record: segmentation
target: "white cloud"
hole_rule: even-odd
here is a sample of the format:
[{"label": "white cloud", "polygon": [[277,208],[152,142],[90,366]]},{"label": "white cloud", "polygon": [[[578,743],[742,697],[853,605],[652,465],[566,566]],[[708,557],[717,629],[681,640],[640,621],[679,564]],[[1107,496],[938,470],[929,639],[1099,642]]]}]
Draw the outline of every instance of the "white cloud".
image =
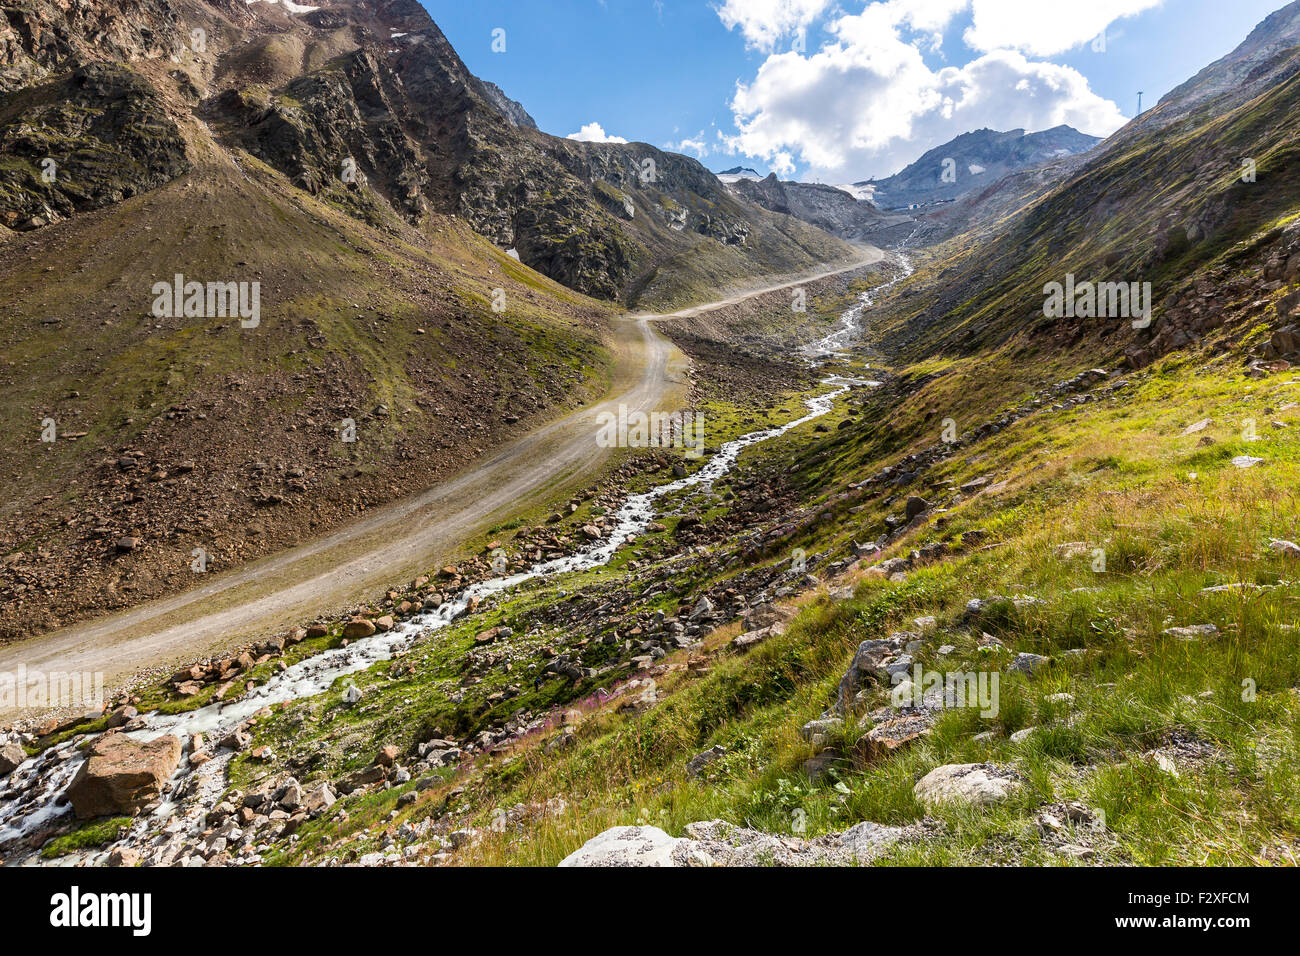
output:
[{"label": "white cloud", "polygon": [[1077,3],[1050,2],[1046,0],[972,0],[973,24],[962,34],[966,44],[975,50],[1016,49],[1033,56],[1051,56],[1092,41],[1116,20],[1133,16],[1160,5],[1163,0],[1089,0]]},{"label": "white cloud", "polygon": [[804,29],[820,16],[830,4],[832,0],[725,0],[722,4],[715,8],[724,26],[729,30],[739,27],[747,46],[766,52],[772,51],[781,40]]},{"label": "white cloud", "polygon": [[677,142],[667,142],[663,148],[672,152],[693,154],[698,158],[705,158],[709,153],[709,149],[701,134],[699,138],[684,138]]},{"label": "white cloud", "polygon": [[[781,175],[790,175],[799,161],[808,165],[807,177],[833,182],[891,174],[929,149],[965,132],[981,128],[1041,130],[1065,123],[1095,135],[1109,135],[1125,121],[1117,105],[1091,91],[1087,79],[1074,68],[1026,58],[1023,52],[1007,48],[990,49],[964,65],[931,69],[922,53],[970,6],[1015,5],[1019,0],[891,0],[866,4],[859,15],[838,15],[825,26],[832,39],[816,53],[785,52],[768,56],[750,83],[739,83],[731,105],[738,133],[727,142],[736,152],[763,158]],[[1007,42],[1059,43],[1095,20],[1077,18],[1068,31],[1029,30]],[[1119,0],[1093,0],[1114,12]],[[1129,0],[1129,8],[1156,0]],[[1059,10],[1060,4],[1041,3],[1047,10]]]},{"label": "white cloud", "polygon": [[616,136],[608,135],[598,122],[584,124],[578,132],[569,134],[566,138],[579,141],[602,143],[628,143],[627,139]]}]

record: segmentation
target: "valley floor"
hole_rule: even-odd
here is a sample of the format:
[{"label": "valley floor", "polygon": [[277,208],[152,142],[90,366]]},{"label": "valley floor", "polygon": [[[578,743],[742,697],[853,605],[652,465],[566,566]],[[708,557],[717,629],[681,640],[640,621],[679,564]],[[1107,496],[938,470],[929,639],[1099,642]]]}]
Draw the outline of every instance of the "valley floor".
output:
[{"label": "valley floor", "polygon": [[[1034,389],[964,389],[952,406],[938,398],[953,384],[931,367],[879,369],[842,356],[823,370],[882,385],[852,387],[823,415],[747,449],[731,470],[706,481],[681,480],[657,500],[646,531],[601,565],[491,593],[434,631],[413,630],[384,661],[343,674],[322,693],[244,713],[237,690],[220,706],[221,688],[269,686],[278,670],[347,650],[352,635],[393,628],[428,602],[493,576],[482,558],[419,577],[355,620],[146,688],[108,719],[56,728],[27,747],[55,769],[82,738],[116,721],[147,736],[137,710],[182,722],[201,707],[239,722],[188,742],[171,798],[137,818],[52,822],[5,850],[17,862],[35,849],[66,862],[371,865],[601,862],[636,853],[668,864],[1294,864],[1300,843],[1300,655],[1296,655],[1300,377],[1252,377],[1231,354],[1175,354],[1140,371],[1088,370]],[[801,404],[828,385],[732,400],[712,382],[694,382],[693,397],[709,423],[709,452],[699,461],[662,450],[631,454],[548,522],[497,528],[490,548],[525,561],[561,558],[605,537],[628,497],[709,467],[721,441],[798,418]],[[808,323],[822,333],[882,276],[819,287]]]},{"label": "valley floor", "polygon": [[[616,364],[610,396],[549,424],[424,493],[376,509],[339,532],[219,576],[190,591],[82,625],[67,628],[30,640],[0,647],[0,671],[15,672],[20,664],[31,670],[100,673],[110,688],[123,684],[142,671],[175,667],[368,599],[396,582],[447,562],[494,525],[510,521],[584,484],[606,467],[611,450],[598,447],[593,438],[602,415],[624,409],[632,414],[681,407],[686,373],[682,355],[650,323],[664,316],[636,315],[616,322]],[[857,265],[757,287],[673,314],[672,318],[685,318],[863,267],[881,257],[875,250]]]}]

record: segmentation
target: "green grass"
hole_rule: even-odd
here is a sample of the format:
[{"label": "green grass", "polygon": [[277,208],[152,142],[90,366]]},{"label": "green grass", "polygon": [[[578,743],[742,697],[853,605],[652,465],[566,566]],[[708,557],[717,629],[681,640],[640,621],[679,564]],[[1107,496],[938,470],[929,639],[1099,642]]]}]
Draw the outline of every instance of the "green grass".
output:
[{"label": "green grass", "polygon": [[132,822],[130,817],[116,817],[91,821],[81,825],[70,832],[54,838],[47,842],[41,851],[42,858],[49,860],[57,859],[70,853],[82,850],[97,848],[114,842]]}]

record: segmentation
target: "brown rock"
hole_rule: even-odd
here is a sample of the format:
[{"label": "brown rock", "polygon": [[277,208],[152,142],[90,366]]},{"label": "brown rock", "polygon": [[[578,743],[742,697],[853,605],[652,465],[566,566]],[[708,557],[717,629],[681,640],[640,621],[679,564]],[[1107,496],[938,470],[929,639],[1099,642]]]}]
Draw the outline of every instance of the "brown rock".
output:
[{"label": "brown rock", "polygon": [[86,749],[87,758],[68,788],[67,795],[79,820],[105,815],[134,813],[155,798],[178,765],[181,757],[181,743],[175,736],[167,735],[144,744],[122,734],[106,734],[95,741]]},{"label": "brown rock", "polygon": [[916,715],[887,720],[875,726],[856,743],[855,749],[863,761],[869,763],[882,759],[897,750],[930,733],[932,719],[923,715]]},{"label": "brown rock", "polygon": [[1300,352],[1300,325],[1289,325],[1275,331],[1271,337],[1270,342],[1277,355],[1285,356]]},{"label": "brown rock", "polygon": [[339,784],[338,788],[340,792],[347,794],[366,786],[382,781],[385,777],[385,771],[383,767],[377,764],[374,766],[353,772]]},{"label": "brown rock", "polygon": [[368,637],[372,635],[376,632],[376,625],[370,621],[358,618],[350,621],[346,624],[343,630],[343,637],[351,639]]},{"label": "brown rock", "polygon": [[138,716],[138,711],[135,707],[128,705],[124,705],[114,710],[109,717],[105,725],[109,729],[120,727],[134,719]]},{"label": "brown rock", "polygon": [[11,741],[0,747],[0,777],[7,776],[27,759],[25,750],[16,742]]},{"label": "brown rock", "polygon": [[140,857],[138,851],[127,847],[116,847],[110,853],[107,862],[107,866],[112,867],[135,867],[139,862]]}]

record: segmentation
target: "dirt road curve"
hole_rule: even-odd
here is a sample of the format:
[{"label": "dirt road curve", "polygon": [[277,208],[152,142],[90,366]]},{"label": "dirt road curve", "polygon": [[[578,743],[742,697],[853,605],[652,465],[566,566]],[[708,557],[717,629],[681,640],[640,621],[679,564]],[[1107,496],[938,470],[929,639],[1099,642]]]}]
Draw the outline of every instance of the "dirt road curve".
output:
[{"label": "dirt road curve", "polygon": [[149,666],[184,664],[230,645],[279,631],[325,612],[368,599],[387,586],[413,578],[452,553],[461,543],[561,490],[579,487],[598,472],[610,452],[595,445],[598,415],[624,404],[632,411],[681,407],[686,358],[650,325],[657,318],[686,317],[765,293],[840,273],[880,260],[884,254],[874,249],[858,264],[771,285],[667,316],[633,315],[618,321],[616,332],[618,359],[609,396],[599,404],[584,407],[516,441],[453,478],[412,497],[379,508],[340,531],[212,578],[188,592],[0,648],[0,672],[15,672],[21,663],[30,671],[103,672],[106,688],[115,687]]}]

